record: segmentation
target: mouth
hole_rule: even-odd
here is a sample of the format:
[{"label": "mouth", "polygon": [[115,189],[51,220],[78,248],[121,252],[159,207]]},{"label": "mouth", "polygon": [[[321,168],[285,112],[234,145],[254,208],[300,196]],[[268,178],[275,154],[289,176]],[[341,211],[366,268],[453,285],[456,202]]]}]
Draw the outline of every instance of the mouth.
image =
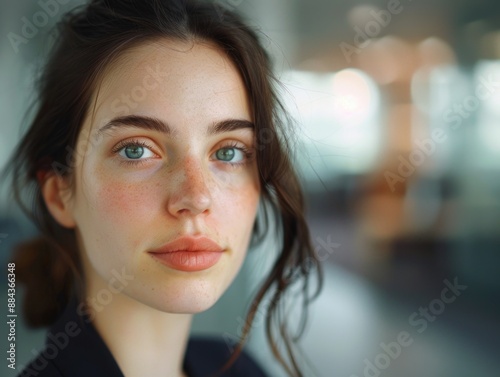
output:
[{"label": "mouth", "polygon": [[188,272],[202,271],[208,269],[216,264],[222,256],[224,249],[214,241],[206,237],[196,237],[183,236],[155,250],[149,251],[149,254],[158,261],[170,268],[181,271]]}]

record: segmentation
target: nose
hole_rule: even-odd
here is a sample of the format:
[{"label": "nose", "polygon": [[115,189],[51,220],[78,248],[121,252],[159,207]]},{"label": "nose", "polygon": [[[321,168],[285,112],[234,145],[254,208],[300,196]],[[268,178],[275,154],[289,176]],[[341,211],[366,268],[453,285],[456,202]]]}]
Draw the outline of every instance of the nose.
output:
[{"label": "nose", "polygon": [[173,186],[168,202],[168,211],[174,216],[194,216],[205,212],[209,212],[212,205],[211,191],[208,183],[209,177],[207,177],[208,172],[205,172],[201,162],[197,161],[193,158],[186,158],[182,164],[178,167],[178,174],[172,177],[171,183]]}]

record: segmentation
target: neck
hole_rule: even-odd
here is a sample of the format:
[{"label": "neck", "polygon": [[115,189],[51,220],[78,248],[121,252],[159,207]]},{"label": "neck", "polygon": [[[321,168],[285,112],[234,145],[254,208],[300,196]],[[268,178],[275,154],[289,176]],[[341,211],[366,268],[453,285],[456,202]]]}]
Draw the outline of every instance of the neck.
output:
[{"label": "neck", "polygon": [[[108,304],[98,306],[90,300],[88,304],[94,315],[93,324],[111,352],[124,375],[128,377],[158,376],[185,377],[182,367],[192,318],[191,314],[174,314],[162,312],[137,301],[121,293],[116,293]],[[104,287],[90,287],[86,297],[98,297],[99,290]]]}]

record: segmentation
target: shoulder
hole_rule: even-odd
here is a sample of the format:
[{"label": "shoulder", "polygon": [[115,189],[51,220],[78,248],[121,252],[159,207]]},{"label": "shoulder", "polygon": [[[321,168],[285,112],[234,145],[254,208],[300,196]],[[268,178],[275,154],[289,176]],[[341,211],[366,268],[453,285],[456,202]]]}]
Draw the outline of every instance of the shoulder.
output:
[{"label": "shoulder", "polygon": [[[187,347],[185,360],[186,368],[195,377],[200,376],[215,372],[221,369],[230,358],[235,344],[225,342],[222,340],[210,337],[191,337]],[[220,377],[267,377],[263,370],[247,351],[243,350],[239,357],[229,369]]]}]

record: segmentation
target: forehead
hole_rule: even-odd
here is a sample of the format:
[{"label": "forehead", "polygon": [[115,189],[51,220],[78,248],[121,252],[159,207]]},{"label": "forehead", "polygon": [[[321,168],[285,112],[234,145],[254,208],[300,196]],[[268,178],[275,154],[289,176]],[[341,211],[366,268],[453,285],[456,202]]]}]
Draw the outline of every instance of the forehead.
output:
[{"label": "forehead", "polygon": [[[231,71],[237,73],[233,63],[221,49],[213,43],[206,41],[198,40],[186,41],[166,39],[158,39],[144,42],[129,48],[124,51],[106,67],[101,76],[101,81],[104,86],[109,85],[113,79],[134,78],[143,78],[148,74],[153,75],[155,79],[161,78],[167,82],[167,78],[171,81],[177,76],[187,75],[194,76],[211,71],[227,74]],[[158,64],[162,70],[155,70]],[[169,77],[161,75],[169,73]],[[157,73],[161,77],[156,77]]]},{"label": "forehead", "polygon": [[212,43],[199,41],[188,42],[163,39],[143,43],[125,51],[104,70],[100,78],[97,90],[93,94],[94,115],[108,118],[136,113],[161,117],[166,114],[170,117],[208,116],[219,117],[230,116],[251,120],[245,87],[238,71],[230,58]]}]

